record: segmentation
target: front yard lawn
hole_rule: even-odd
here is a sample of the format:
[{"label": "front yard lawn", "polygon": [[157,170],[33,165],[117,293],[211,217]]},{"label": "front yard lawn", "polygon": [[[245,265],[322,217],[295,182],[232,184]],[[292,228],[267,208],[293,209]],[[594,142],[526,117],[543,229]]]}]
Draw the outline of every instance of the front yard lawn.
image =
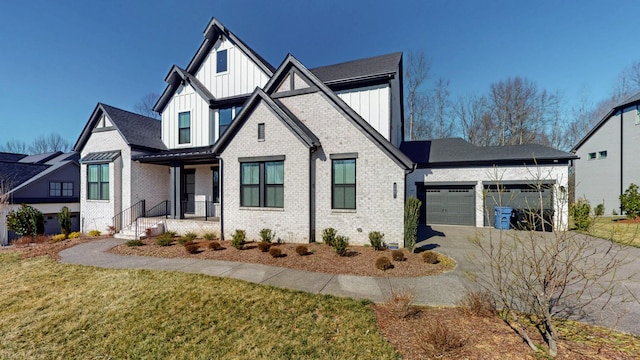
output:
[{"label": "front yard lawn", "polygon": [[588,233],[588,234],[592,236],[609,240],[622,244],[636,247],[640,247],[640,222],[623,222],[628,219],[625,217],[601,217],[597,219]]}]

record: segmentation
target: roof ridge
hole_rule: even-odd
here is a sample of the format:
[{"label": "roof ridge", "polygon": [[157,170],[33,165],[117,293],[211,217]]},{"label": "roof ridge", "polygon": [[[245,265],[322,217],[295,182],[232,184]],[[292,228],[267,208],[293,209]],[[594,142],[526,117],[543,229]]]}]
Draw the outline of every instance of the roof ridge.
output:
[{"label": "roof ridge", "polygon": [[350,60],[342,62],[326,65],[315,67],[308,70],[313,71],[315,70],[334,66],[346,65],[347,64],[359,62],[367,60],[372,60],[378,58],[386,57],[390,57],[393,55],[402,55],[402,51],[399,51],[395,52],[385,54],[377,55],[376,55],[368,57]]}]

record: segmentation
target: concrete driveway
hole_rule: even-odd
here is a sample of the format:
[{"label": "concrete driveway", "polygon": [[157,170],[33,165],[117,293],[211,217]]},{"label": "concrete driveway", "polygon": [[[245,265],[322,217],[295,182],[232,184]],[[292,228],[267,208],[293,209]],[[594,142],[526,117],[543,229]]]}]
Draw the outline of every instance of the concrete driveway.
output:
[{"label": "concrete driveway", "polygon": [[[616,276],[616,287],[615,294],[608,303],[608,297],[603,297],[595,301],[586,309],[587,313],[581,321],[605,326],[629,333],[640,335],[640,279],[640,248],[628,247],[616,247],[620,250],[618,257],[624,262],[618,268]],[[417,245],[422,249],[432,249],[445,254],[455,259],[458,263],[458,267],[453,271],[442,276],[451,277],[448,282],[459,288],[471,287],[475,286],[469,279],[468,273],[477,273],[482,272],[484,260],[468,239],[478,236],[485,241],[491,236],[495,238],[500,235],[498,229],[437,225],[432,227],[420,227],[419,232],[419,241]],[[602,258],[602,254],[608,247],[610,243],[604,240],[595,238],[588,238],[589,242],[593,244],[594,257]],[[515,235],[524,235],[524,233],[510,230],[502,233],[508,237]],[[551,232],[545,236],[554,236]]]}]

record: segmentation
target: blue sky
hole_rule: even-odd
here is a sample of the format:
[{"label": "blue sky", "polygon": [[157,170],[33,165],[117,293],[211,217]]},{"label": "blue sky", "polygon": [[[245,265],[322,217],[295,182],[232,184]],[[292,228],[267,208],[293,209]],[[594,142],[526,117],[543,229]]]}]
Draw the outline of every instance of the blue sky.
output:
[{"label": "blue sky", "polygon": [[26,2],[11,1],[0,4],[0,144],[16,139],[30,143],[35,137],[57,132],[73,144],[98,101],[129,110],[146,94],[163,92],[165,76],[173,63],[185,67],[203,40],[202,33],[211,17],[215,17],[276,67],[290,52],[309,68],[398,51],[423,50],[432,63],[430,81],[442,77],[450,80],[450,90],[453,100],[460,94],[485,94],[490,84],[516,76],[526,77],[548,91],[559,91],[569,109],[583,92],[595,102],[607,96],[618,73],[640,57],[640,48],[636,45],[639,25],[640,1],[446,1],[338,1],[332,0],[316,1],[210,1],[128,0],[96,1],[34,0]]}]

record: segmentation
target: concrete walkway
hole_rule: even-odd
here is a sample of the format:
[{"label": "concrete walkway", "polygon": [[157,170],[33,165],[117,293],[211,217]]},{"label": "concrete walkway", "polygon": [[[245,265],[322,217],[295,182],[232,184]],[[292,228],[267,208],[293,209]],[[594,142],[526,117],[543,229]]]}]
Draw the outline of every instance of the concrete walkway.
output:
[{"label": "concrete walkway", "polygon": [[[108,239],[84,243],[62,251],[60,255],[62,263],[75,264],[108,268],[127,268],[187,272],[239,279],[254,283],[318,294],[327,294],[381,302],[387,301],[393,290],[408,289],[414,291],[416,296],[415,303],[421,305],[446,306],[455,305],[473,285],[467,278],[467,274],[479,272],[481,257],[470,260],[477,252],[468,239],[477,234],[486,237],[491,230],[451,226],[440,226],[436,229],[422,228],[419,233],[421,241],[417,245],[424,249],[433,249],[451,257],[457,261],[458,265],[454,270],[440,275],[405,278],[392,278],[326,274],[257,264],[212,260],[117,255],[106,252],[111,248],[126,241],[115,239]],[[603,299],[593,304],[593,315],[583,321],[620,330],[629,333],[640,335],[640,302],[633,300],[633,296],[640,300],[640,278],[637,274],[640,267],[640,248],[627,248],[625,252],[629,261],[619,269],[618,279],[626,279],[623,284],[628,293],[614,298],[610,303]],[[603,246],[606,242],[600,239],[592,239],[594,247]],[[599,306],[604,307],[604,312]]]}]

